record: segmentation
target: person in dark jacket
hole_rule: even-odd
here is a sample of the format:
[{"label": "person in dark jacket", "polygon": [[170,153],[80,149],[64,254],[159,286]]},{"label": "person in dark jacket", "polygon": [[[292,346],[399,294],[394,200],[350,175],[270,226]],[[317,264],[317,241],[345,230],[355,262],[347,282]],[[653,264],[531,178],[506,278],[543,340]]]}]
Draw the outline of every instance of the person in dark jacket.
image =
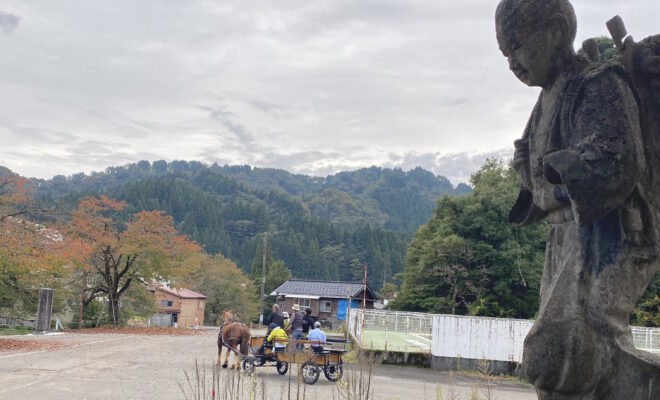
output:
[{"label": "person in dark jacket", "polygon": [[262,348],[266,345],[266,339],[272,330],[271,326],[281,327],[285,327],[285,320],[284,316],[280,310],[280,306],[277,304],[272,305],[272,312],[270,318],[266,324],[268,328],[267,329]]},{"label": "person in dark jacket", "polygon": [[308,333],[313,326],[314,326],[314,322],[315,322],[311,315],[312,311],[310,307],[305,310],[305,314],[303,318],[303,325],[302,330],[304,338],[305,337],[307,337]]},{"label": "person in dark jacket", "polygon": [[284,317],[281,311],[280,312],[280,307],[277,303],[272,306],[272,312],[269,320],[266,325],[269,327],[267,331],[267,335],[270,331],[270,325],[273,323],[280,327],[284,327]]}]

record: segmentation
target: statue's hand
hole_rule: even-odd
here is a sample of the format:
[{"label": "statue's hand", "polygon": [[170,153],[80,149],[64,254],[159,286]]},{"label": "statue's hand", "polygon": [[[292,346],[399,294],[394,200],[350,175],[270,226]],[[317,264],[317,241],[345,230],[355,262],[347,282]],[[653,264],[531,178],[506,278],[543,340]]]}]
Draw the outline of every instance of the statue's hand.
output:
[{"label": "statue's hand", "polygon": [[525,139],[519,139],[514,141],[514,145],[515,149],[512,162],[514,169],[519,170],[524,164],[528,162],[529,158],[529,142]]},{"label": "statue's hand", "polygon": [[551,184],[565,184],[566,174],[580,174],[582,170],[582,161],[579,153],[572,150],[559,150],[545,155],[543,160],[544,166],[544,176]]}]

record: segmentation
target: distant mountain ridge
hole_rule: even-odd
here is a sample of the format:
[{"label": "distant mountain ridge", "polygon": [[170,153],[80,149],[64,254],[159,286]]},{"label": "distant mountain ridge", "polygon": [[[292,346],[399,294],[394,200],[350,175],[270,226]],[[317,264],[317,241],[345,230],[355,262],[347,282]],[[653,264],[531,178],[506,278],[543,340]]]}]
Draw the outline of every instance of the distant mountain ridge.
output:
[{"label": "distant mountain ridge", "polygon": [[428,221],[439,198],[444,195],[460,195],[472,191],[467,185],[452,186],[448,180],[419,168],[408,171],[375,167],[340,173],[323,178],[290,173],[283,170],[245,166],[207,166],[196,161],[143,162],[107,168],[105,172],[54,177],[48,180],[33,178],[39,202],[62,209],[74,209],[81,198],[90,195],[105,195],[126,201],[129,212],[160,209],[173,216],[178,229],[204,246],[211,253],[220,252],[248,272],[252,267],[264,232],[272,232],[268,244],[274,258],[283,260],[295,278],[347,280],[361,279],[363,263],[369,264],[369,283],[376,289],[403,270],[406,248],[416,228]]},{"label": "distant mountain ridge", "polygon": [[292,173],[280,169],[252,167],[248,165],[234,166],[205,165],[195,161],[174,161],[170,163],[160,160],[151,164],[147,161],[116,167],[109,167],[103,172],[95,172],[90,175],[79,173],[67,177],[59,175],[49,180],[33,179],[41,194],[51,200],[77,192],[91,192],[101,194],[139,180],[170,174],[190,176],[206,170],[228,177],[238,185],[244,185],[254,190],[283,192],[299,199],[311,214],[332,223],[347,227],[354,227],[365,223],[411,234],[429,218],[438,198],[444,195],[463,195],[471,192],[471,188],[462,182],[455,189],[447,178],[432,173],[419,167],[406,172],[399,169],[372,167],[338,173],[324,178]]}]

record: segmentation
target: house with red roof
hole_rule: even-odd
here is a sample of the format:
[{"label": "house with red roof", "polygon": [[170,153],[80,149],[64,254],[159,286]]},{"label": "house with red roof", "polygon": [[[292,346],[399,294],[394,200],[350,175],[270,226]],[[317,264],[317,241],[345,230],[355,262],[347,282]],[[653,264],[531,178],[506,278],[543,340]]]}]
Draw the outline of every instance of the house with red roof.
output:
[{"label": "house with red roof", "polygon": [[183,327],[200,326],[204,324],[204,315],[205,305],[207,297],[204,295],[185,288],[171,288],[164,286],[159,286],[154,288],[155,305],[158,312],[152,318],[152,323],[156,325],[165,326]]}]

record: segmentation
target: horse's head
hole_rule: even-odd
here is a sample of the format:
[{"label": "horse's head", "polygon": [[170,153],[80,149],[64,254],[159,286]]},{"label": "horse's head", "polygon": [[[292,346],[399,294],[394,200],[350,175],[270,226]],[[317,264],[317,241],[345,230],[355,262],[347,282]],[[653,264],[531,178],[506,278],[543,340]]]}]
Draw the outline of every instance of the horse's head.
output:
[{"label": "horse's head", "polygon": [[223,325],[224,324],[228,322],[233,322],[234,316],[233,311],[229,310],[223,312],[223,318],[222,316],[223,321]]}]

